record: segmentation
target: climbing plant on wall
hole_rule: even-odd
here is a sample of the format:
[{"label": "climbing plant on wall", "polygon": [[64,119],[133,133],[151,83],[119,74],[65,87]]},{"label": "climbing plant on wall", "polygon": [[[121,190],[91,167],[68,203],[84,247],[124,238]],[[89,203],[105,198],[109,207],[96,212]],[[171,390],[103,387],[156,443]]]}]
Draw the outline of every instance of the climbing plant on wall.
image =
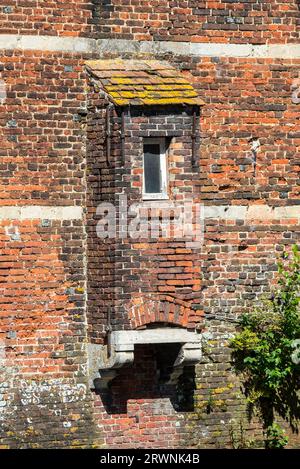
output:
[{"label": "climbing plant on wall", "polygon": [[284,252],[283,258],[278,265],[278,282],[270,297],[262,302],[260,307],[241,317],[240,330],[230,343],[232,349],[235,369],[242,375],[250,410],[256,407],[259,411],[264,423],[266,438],[266,446],[270,448],[284,447],[288,442],[276,420],[276,414],[288,422],[293,431],[297,430],[300,413],[300,358],[297,348],[300,342],[300,316],[299,312],[300,300],[300,254],[298,248],[294,246],[291,253]]}]

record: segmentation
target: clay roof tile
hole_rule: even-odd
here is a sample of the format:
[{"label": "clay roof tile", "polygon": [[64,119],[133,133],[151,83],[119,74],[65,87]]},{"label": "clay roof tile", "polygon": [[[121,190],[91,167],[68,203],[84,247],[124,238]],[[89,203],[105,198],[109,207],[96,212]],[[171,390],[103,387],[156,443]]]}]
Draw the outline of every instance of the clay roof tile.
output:
[{"label": "clay roof tile", "polygon": [[204,103],[199,97],[197,92],[189,81],[186,76],[167,62],[155,60],[132,60],[110,59],[108,60],[93,60],[86,62],[87,69],[100,83],[101,86],[115,105],[119,106],[132,105],[158,105],[181,104],[202,106]]}]

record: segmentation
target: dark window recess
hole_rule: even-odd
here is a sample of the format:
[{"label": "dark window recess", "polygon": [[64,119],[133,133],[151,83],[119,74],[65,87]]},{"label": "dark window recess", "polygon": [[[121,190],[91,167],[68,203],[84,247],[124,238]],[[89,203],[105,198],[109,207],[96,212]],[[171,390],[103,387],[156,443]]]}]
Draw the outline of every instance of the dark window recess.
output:
[{"label": "dark window recess", "polygon": [[161,178],[160,155],[160,144],[144,144],[144,168],[145,190],[146,193],[161,193]]}]

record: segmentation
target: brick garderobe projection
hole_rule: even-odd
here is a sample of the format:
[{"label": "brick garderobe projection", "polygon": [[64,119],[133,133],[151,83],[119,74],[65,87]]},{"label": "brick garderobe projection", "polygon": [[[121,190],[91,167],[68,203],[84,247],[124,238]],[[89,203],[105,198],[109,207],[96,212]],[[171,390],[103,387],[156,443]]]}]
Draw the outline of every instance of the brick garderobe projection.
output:
[{"label": "brick garderobe projection", "polygon": [[[0,120],[1,124],[0,271],[0,448],[110,447],[115,448],[230,448],[249,443],[260,446],[264,434],[259,417],[249,422],[240,380],[233,372],[228,341],[235,333],[238,316],[249,309],[260,296],[268,293],[276,278],[276,256],[299,240],[299,92],[300,88],[299,1],[167,2],[136,0],[71,0],[67,2],[7,0],[0,8]],[[188,239],[180,229],[180,214],[186,213],[186,206],[192,207],[191,227],[202,240]],[[289,446],[299,447],[299,436],[290,434]],[[137,210],[141,216],[140,225],[135,224]],[[167,213],[171,232],[164,222]],[[201,223],[193,216],[198,209]],[[113,211],[112,224],[106,216]],[[145,235],[150,224],[153,232]]]},{"label": "brick garderobe projection", "polygon": [[[103,326],[107,323],[109,358],[103,362],[101,346],[89,345],[91,359],[96,373],[94,377],[102,388],[106,384],[105,375],[110,380],[115,374],[115,369],[134,361],[134,344],[171,344],[179,346],[175,360],[176,373],[187,363],[199,361],[201,356],[200,335],[189,331],[196,331],[201,318],[199,293],[200,283],[199,253],[188,247],[183,233],[178,233],[178,222],[175,212],[189,199],[190,204],[198,198],[195,186],[195,159],[199,106],[203,104],[190,84],[179,72],[167,63],[151,60],[90,60],[86,65],[94,83],[94,94],[89,107],[88,131],[91,136],[88,143],[88,152],[92,176],[88,176],[88,196],[98,215],[97,205],[102,201],[113,203],[111,208],[119,207],[118,226],[120,233],[108,237],[109,231],[105,232],[106,243],[93,224],[88,232],[92,240],[88,244],[88,256],[91,284],[88,305],[88,318],[91,325],[92,336],[96,341],[103,338]],[[129,233],[131,210],[140,210],[140,217],[156,223],[149,234],[146,226],[144,232]],[[170,233],[163,233],[163,217],[168,219],[173,218],[173,232],[170,222]],[[122,196],[127,198],[125,210],[130,213],[121,213]],[[157,211],[157,217],[147,215],[149,211]],[[166,351],[170,353],[169,347],[165,345]],[[98,370],[102,365],[100,376]]]}]

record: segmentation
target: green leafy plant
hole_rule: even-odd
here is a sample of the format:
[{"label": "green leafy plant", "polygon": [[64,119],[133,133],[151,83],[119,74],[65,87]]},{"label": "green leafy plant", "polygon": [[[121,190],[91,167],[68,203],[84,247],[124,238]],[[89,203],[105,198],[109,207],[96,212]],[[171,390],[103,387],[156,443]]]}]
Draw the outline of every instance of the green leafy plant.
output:
[{"label": "green leafy plant", "polygon": [[274,423],[268,427],[266,433],[266,448],[269,449],[280,449],[284,448],[287,444],[288,443],[288,439],[284,434],[283,430],[282,429],[278,424]]},{"label": "green leafy plant", "polygon": [[293,246],[291,254],[284,252],[282,261],[278,263],[278,283],[269,299],[262,300],[261,305],[252,312],[242,316],[240,323],[240,330],[230,343],[233,353],[234,364],[237,371],[243,375],[246,394],[250,408],[256,407],[260,410],[267,432],[266,445],[270,439],[276,440],[278,445],[283,444],[286,438],[279,435],[278,426],[274,427],[274,419],[276,413],[288,421],[294,431],[297,429],[300,412],[299,397],[298,393],[300,386],[299,374],[300,366],[295,358],[295,344],[300,337],[299,295],[300,291],[300,255],[297,246]]}]

